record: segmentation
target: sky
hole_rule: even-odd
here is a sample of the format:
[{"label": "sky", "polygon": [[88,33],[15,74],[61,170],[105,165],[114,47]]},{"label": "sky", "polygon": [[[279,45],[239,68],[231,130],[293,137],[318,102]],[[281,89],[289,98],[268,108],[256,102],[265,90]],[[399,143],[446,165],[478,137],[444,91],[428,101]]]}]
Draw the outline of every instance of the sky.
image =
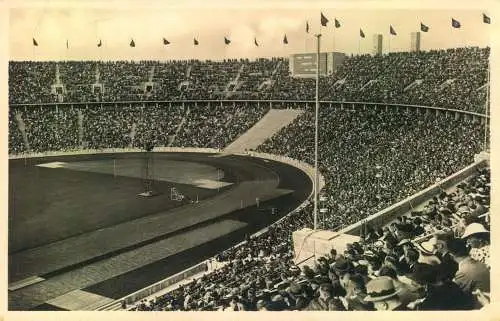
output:
[{"label": "sky", "polygon": [[[422,33],[421,46],[423,50],[468,46],[487,46],[490,42],[491,31],[496,19],[488,2],[474,1],[474,6],[440,2],[440,7],[426,5],[425,1],[381,1],[330,1],[326,2],[304,1],[222,1],[216,2],[185,0],[156,2],[150,1],[130,3],[122,1],[99,2],[95,1],[74,2],[70,1],[18,1],[9,8],[9,60],[136,60],[207,59],[249,58],[279,56],[287,56],[294,53],[313,52],[316,47],[314,33],[322,32],[321,51],[337,51],[349,54],[372,53],[373,34],[380,33],[384,38],[384,52],[408,51],[410,46],[410,33],[419,30],[421,21],[430,28],[428,33]],[[330,21],[327,26],[320,29],[320,15],[322,11]],[[451,17],[459,20],[462,26],[459,30],[451,27]],[[491,16],[492,25],[483,24],[482,13]],[[390,24],[397,31],[396,37],[389,34]],[[342,24],[340,28],[334,28],[334,17]],[[358,36],[360,27],[367,36],[363,39]],[[281,43],[285,33],[289,42],[287,46]],[[232,41],[230,45],[223,44],[225,35]],[[132,38],[136,43],[135,49],[128,46]],[[305,31],[306,20],[310,26],[309,35]],[[163,45],[163,37],[172,43],[167,46]],[[199,41],[199,46],[193,46],[193,37]],[[32,45],[33,36],[38,43],[38,48]],[[99,49],[96,44],[101,40],[103,45]],[[254,36],[259,44],[258,48],[254,44]]]}]

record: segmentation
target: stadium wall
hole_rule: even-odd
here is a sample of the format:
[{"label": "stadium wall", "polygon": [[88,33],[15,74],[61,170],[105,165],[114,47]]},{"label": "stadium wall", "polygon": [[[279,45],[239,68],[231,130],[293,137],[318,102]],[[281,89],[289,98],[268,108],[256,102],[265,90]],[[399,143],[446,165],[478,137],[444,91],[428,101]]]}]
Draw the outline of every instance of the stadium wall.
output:
[{"label": "stadium wall", "polygon": [[207,261],[198,264],[174,275],[166,279],[160,281],[126,296],[120,299],[107,304],[102,306],[97,309],[102,311],[106,310],[111,307],[115,306],[117,302],[124,303],[128,305],[133,304],[162,290],[181,281],[199,273],[205,272],[208,268]]},{"label": "stadium wall", "polygon": [[[198,107],[198,104],[217,105],[221,106],[228,105],[243,104],[247,107],[256,106],[267,106],[270,108],[289,108],[294,107],[309,108],[314,108],[315,104],[315,100],[186,100],[182,101],[178,100],[163,100],[161,101],[131,101],[109,102],[76,102],[25,104],[9,104],[9,108],[23,108],[27,109],[32,108],[87,108],[93,106],[105,107],[134,106],[141,106],[145,107],[152,106],[158,107],[161,105],[167,105],[171,107],[175,105]],[[396,109],[417,110],[417,112],[433,113],[437,116],[442,114],[446,117],[464,118],[483,123],[485,119],[490,117],[482,113],[457,109],[432,106],[416,105],[355,101],[351,102],[347,101],[319,101],[320,107],[327,106],[343,109],[360,109],[373,108],[389,110],[390,109]],[[484,107],[479,108],[484,110]]]}]

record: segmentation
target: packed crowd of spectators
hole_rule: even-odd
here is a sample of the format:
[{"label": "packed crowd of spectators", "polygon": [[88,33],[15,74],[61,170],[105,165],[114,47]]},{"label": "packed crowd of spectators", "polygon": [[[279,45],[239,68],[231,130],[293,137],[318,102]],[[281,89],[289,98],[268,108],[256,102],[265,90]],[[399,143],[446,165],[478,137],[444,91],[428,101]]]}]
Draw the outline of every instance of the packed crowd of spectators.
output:
[{"label": "packed crowd of spectators", "polygon": [[[56,73],[58,69],[60,84],[64,86],[63,102],[167,100],[246,99],[277,100],[311,100],[315,98],[315,79],[291,77],[288,60],[284,58],[260,59],[256,60],[234,59],[219,61],[206,61],[192,60],[160,62],[156,61],[124,62],[9,62],[9,102],[13,104],[57,102],[61,97],[51,93],[51,86],[56,83]],[[488,77],[489,48],[467,47],[453,49],[416,52],[401,52],[384,55],[360,55],[348,57],[334,74],[321,78],[319,93],[322,100],[383,102],[434,106],[478,112],[483,112],[485,107]],[[102,85],[102,90],[94,88],[94,84]]]},{"label": "packed crowd of spectators", "polygon": [[[247,240],[244,245],[222,252],[217,259],[229,263],[221,269],[151,300],[144,300],[133,308],[139,310],[213,310],[244,311],[267,310],[275,311],[290,310],[466,310],[479,308],[489,301],[489,215],[490,175],[489,169],[485,169],[457,186],[456,190],[441,193],[435,197],[421,210],[415,210],[386,226],[365,226],[360,242],[349,245],[346,252],[337,254],[334,248],[331,255],[320,259],[314,269],[305,267],[301,269],[294,264],[291,232],[304,227],[312,227],[311,206],[292,214],[270,228],[268,232]],[[320,206],[328,209],[328,214],[320,217],[320,228],[335,229],[358,221],[422,189],[470,164],[480,148],[481,126],[466,121],[417,113],[413,111],[335,110],[326,108],[321,111],[319,154],[321,169],[327,183],[321,194],[327,199]],[[260,147],[260,151],[284,155],[313,163],[313,114],[307,112]]]},{"label": "packed crowd of spectators", "polygon": [[[54,108],[39,108],[30,108],[19,114],[25,126],[25,132],[28,143],[32,151],[64,151],[74,149],[74,146],[78,146],[78,119],[76,110],[69,109],[59,112]],[[15,150],[17,147],[13,147]]]},{"label": "packed crowd of spectators", "polygon": [[349,244],[343,254],[332,248],[329,255],[319,258],[312,267],[305,265],[300,268],[294,264],[290,241],[290,231],[307,223],[301,213],[294,214],[272,227],[268,233],[247,240],[243,245],[221,253],[218,260],[228,262],[224,267],[166,293],[149,300],[142,300],[132,309],[143,311],[203,310],[214,311],[282,311],[287,310],[320,311],[421,310],[467,310],[478,309],[489,303],[490,281],[489,248],[490,239],[489,235],[490,173],[489,168],[482,168],[472,177],[461,183],[452,191],[442,192],[421,209],[400,217],[388,225],[381,227],[365,226],[361,234],[360,241]]},{"label": "packed crowd of spectators", "polygon": [[26,151],[26,147],[20,130],[19,129],[20,125],[17,119],[17,113],[14,109],[9,109],[9,128],[8,126],[9,133],[8,142],[9,150],[9,154],[20,154]]},{"label": "packed crowd of spectators", "polygon": [[[54,107],[21,107],[11,108],[9,114],[9,154],[18,154],[28,151],[28,145],[31,152],[63,151],[86,148],[93,149],[138,147],[143,148],[148,142],[158,147],[170,146],[177,147],[223,148],[255,124],[267,111],[264,107],[254,106],[250,109],[241,104],[214,104],[200,103],[195,106],[184,106],[180,103],[170,104],[155,104],[144,107],[141,103],[128,106],[108,106],[92,105],[88,108]],[[26,140],[22,137],[26,134]]]},{"label": "packed crowd of spectators", "polygon": [[[430,115],[418,114],[413,111],[394,110],[387,112],[369,108],[365,110],[338,110],[326,106],[321,108],[319,126],[319,160],[320,170],[326,181],[324,191],[326,199],[324,206],[336,214],[326,218],[324,228],[332,229],[344,224],[351,224],[423,189],[438,180],[446,177],[473,162],[473,156],[481,150],[481,138],[484,133],[479,125],[460,120]],[[314,112],[305,112],[289,126],[259,147],[259,151],[286,156],[314,164]]]},{"label": "packed crowd of spectators", "polygon": [[245,106],[236,104],[237,105],[227,105],[222,108],[214,105],[210,108],[205,108],[201,111],[193,108],[190,109],[189,120],[177,136],[176,146],[183,147],[209,147],[222,149],[254,125],[257,121],[261,119],[268,110],[264,108],[255,106],[251,108],[246,108]]},{"label": "packed crowd of spectators", "polygon": [[[290,215],[261,235],[247,240],[244,245],[221,253],[217,259],[227,263],[223,268],[153,300],[141,302],[136,309],[143,310],[370,310],[378,309],[451,310],[476,308],[488,301],[489,283],[489,170],[484,170],[449,193],[445,192],[435,198],[421,211],[415,211],[387,226],[366,226],[360,242],[350,245],[347,251],[322,258],[314,269],[296,267],[293,261],[291,232],[312,224],[312,205]],[[359,221],[405,198],[472,163],[474,155],[481,150],[483,130],[480,125],[465,120],[401,110],[341,110],[325,106],[320,111],[319,163],[326,183],[321,207],[328,210],[320,216],[320,228],[336,229]],[[57,77],[65,87],[64,101],[94,101],[195,100],[224,98],[306,100],[314,98],[314,80],[290,77],[286,58],[256,60],[142,62],[56,63],[14,62],[9,63],[9,102],[22,104],[54,102],[60,99],[50,91]],[[157,146],[207,147],[222,148],[246,131],[265,114],[266,108],[260,106],[249,108],[241,104],[176,103],[132,103],[128,105],[50,106],[10,107],[9,112],[9,153],[36,152],[90,148],[141,147],[150,142]],[[320,91],[323,100],[391,102],[438,106],[482,112],[485,104],[489,49],[460,48],[417,53],[394,53],[382,56],[365,55],[349,57],[335,74],[322,79]],[[259,151],[286,156],[313,164],[314,113],[308,109],[292,123],[259,147]],[[225,92],[229,81],[241,81],[232,93]],[[96,93],[92,90],[94,83],[102,84],[104,91]],[[145,91],[145,83],[155,84]]]}]

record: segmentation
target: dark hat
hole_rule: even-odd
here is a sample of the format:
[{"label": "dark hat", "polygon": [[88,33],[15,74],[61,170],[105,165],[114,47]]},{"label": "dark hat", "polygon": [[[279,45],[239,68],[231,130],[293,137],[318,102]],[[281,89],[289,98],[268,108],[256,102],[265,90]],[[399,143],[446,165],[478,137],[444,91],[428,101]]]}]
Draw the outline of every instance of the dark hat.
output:
[{"label": "dark hat", "polygon": [[325,282],[320,284],[320,290],[327,291],[332,294],[333,288],[332,284],[328,282]]},{"label": "dark hat", "polygon": [[321,275],[314,277],[314,281],[319,284],[330,282],[330,280],[328,276]]},{"label": "dark hat", "polygon": [[422,263],[416,263],[413,267],[412,271],[406,276],[411,279],[422,285],[431,284],[435,283],[437,279],[438,273],[438,266]]},{"label": "dark hat", "polygon": [[345,273],[349,272],[352,268],[352,263],[345,259],[341,257],[341,258],[336,259],[334,266],[335,267],[333,267],[336,272]]},{"label": "dark hat", "polygon": [[289,292],[293,294],[299,294],[303,292],[303,291],[302,287],[298,284],[294,282],[295,283],[291,283],[289,287]]},{"label": "dark hat", "polygon": [[451,231],[445,232],[447,231],[439,231],[435,233],[434,232],[434,236],[437,240],[446,241],[454,238],[453,234]]},{"label": "dark hat", "polygon": [[398,226],[398,230],[401,232],[408,233],[412,233],[413,231],[413,226],[409,223],[405,223]]},{"label": "dark hat", "polygon": [[418,217],[417,217],[413,220],[413,224],[414,223],[418,225],[422,224],[422,219]]},{"label": "dark hat", "polygon": [[445,215],[451,215],[452,213],[449,208],[445,207],[440,207],[439,210],[439,212]]}]

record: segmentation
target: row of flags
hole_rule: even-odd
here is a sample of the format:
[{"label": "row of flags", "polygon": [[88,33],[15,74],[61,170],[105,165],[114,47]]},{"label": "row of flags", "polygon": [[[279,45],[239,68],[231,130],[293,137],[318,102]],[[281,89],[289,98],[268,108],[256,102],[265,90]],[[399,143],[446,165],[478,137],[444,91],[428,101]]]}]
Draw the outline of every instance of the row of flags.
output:
[{"label": "row of flags", "polygon": [[[329,24],[329,19],[321,12],[320,20],[321,26],[325,27]],[[458,29],[462,27],[461,23],[457,20],[451,17],[451,27]],[[430,27],[421,22],[420,25],[420,30],[423,32],[429,32]],[[487,24],[491,24],[491,18],[483,13],[483,23]],[[397,34],[395,29],[391,24],[389,27],[389,34],[396,36]],[[334,23],[335,28],[341,28],[341,22],[335,18]],[[305,31],[309,34],[310,28],[309,23],[310,22],[306,21]],[[224,37],[224,41],[225,45],[230,45],[231,41],[228,37]],[[286,34],[285,34],[282,41],[284,45],[288,44],[288,39]],[[365,34],[361,28],[358,35],[362,38],[365,38]],[[172,43],[165,38],[163,38],[163,45],[168,45]],[[193,38],[193,43],[195,46],[199,46],[199,41],[195,38]],[[129,42],[130,47],[135,47],[135,43],[133,39]],[[259,45],[256,37],[254,37],[254,45],[258,47]],[[38,43],[34,37],[33,40],[33,46],[38,46]],[[102,47],[102,41],[100,40],[96,47]],[[69,44],[67,39],[66,46],[69,49]]]}]

